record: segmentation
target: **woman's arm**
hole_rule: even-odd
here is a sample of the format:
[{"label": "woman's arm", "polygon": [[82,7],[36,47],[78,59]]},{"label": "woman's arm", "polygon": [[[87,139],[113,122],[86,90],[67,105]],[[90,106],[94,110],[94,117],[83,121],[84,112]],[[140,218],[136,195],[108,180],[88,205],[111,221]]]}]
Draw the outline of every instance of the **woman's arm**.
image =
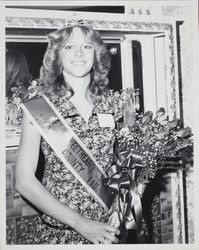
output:
[{"label": "woman's arm", "polygon": [[108,232],[111,232],[117,235],[119,233],[116,228],[105,223],[97,222],[85,218],[80,215],[75,211],[71,209],[54,197],[52,195],[37,179],[35,176],[35,174],[38,162],[40,145],[41,137],[39,133],[30,122],[24,114],[22,121],[22,133],[18,153],[16,164],[16,188],[22,195],[43,212],[61,222],[73,228],[82,235],[90,241],[94,243],[103,242],[108,240],[110,242],[116,242],[117,238],[113,235]]}]

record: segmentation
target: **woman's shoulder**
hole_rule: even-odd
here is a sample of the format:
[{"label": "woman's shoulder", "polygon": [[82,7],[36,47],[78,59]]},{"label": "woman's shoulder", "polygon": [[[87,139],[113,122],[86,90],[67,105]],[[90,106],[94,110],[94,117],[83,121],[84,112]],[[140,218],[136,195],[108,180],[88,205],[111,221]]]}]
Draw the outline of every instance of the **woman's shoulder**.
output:
[{"label": "woman's shoulder", "polygon": [[124,96],[122,92],[123,91],[119,91],[110,89],[108,90],[104,93],[106,101],[107,100],[112,106],[113,104],[117,106],[119,105],[120,106],[124,104]]},{"label": "woman's shoulder", "polygon": [[103,93],[100,97],[99,100],[100,100],[98,104],[98,111],[106,112],[115,114],[114,115],[116,120],[117,120],[123,116],[124,104],[124,99],[123,94],[119,91],[117,91],[109,89],[104,92]]},{"label": "woman's shoulder", "polygon": [[24,104],[32,102],[34,102],[38,101],[41,97],[41,95],[35,95],[31,97],[24,100],[23,102]]},{"label": "woman's shoulder", "polygon": [[124,96],[122,91],[110,89],[108,89],[102,93],[102,98],[103,96],[106,100],[110,100],[116,102],[120,101],[124,101]]}]

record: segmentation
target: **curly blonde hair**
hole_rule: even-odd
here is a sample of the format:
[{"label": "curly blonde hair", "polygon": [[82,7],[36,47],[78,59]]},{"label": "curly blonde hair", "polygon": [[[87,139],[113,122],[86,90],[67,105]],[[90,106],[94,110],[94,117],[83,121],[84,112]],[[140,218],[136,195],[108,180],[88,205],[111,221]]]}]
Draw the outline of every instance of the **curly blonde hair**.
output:
[{"label": "curly blonde hair", "polygon": [[76,26],[68,27],[63,28],[51,33],[48,35],[49,43],[45,54],[43,60],[43,64],[40,71],[40,82],[41,92],[45,93],[52,96],[63,96],[69,88],[67,84],[64,80],[62,72],[62,65],[60,59],[59,53],[61,49],[65,46],[65,44],[72,34],[75,27],[78,27],[89,41],[91,42],[94,48],[94,62],[93,67],[91,71],[91,80],[88,89],[88,93],[92,99],[102,94],[102,92],[107,90],[108,80],[108,73],[110,69],[110,56],[108,51],[103,41],[98,32],[93,30],[90,26],[80,26]]}]

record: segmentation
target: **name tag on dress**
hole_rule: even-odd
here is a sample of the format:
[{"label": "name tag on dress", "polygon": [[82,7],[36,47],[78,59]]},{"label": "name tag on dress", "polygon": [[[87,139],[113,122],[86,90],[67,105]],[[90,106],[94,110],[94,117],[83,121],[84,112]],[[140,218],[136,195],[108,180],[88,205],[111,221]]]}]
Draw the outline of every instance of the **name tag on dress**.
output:
[{"label": "name tag on dress", "polygon": [[109,127],[113,128],[115,127],[115,123],[114,118],[112,114],[98,113],[97,114],[99,125],[101,127]]}]

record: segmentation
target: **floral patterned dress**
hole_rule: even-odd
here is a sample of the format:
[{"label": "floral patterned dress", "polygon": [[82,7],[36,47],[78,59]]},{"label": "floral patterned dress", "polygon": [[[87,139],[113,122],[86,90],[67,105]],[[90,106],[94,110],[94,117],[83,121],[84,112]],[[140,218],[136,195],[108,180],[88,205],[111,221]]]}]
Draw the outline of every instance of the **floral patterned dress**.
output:
[{"label": "floral patterned dress", "polygon": [[[92,153],[102,168],[105,170],[110,166],[113,156],[113,145],[115,138],[115,130],[111,127],[100,127],[97,114],[99,113],[112,114],[116,122],[123,114],[123,99],[119,92],[108,92],[101,96],[92,113],[87,123],[85,121],[78,112],[74,106],[67,97],[60,97],[53,100],[54,105],[81,140]],[[45,157],[46,163],[45,171],[43,181],[44,186],[50,191],[52,195],[68,206],[76,211],[83,216],[98,221],[104,222],[108,220],[108,216],[107,213],[100,203],[96,200],[78,180],[62,163],[55,153],[43,138],[41,145]],[[41,244],[89,244],[91,243],[71,228],[44,214],[42,215],[41,234]]]}]

